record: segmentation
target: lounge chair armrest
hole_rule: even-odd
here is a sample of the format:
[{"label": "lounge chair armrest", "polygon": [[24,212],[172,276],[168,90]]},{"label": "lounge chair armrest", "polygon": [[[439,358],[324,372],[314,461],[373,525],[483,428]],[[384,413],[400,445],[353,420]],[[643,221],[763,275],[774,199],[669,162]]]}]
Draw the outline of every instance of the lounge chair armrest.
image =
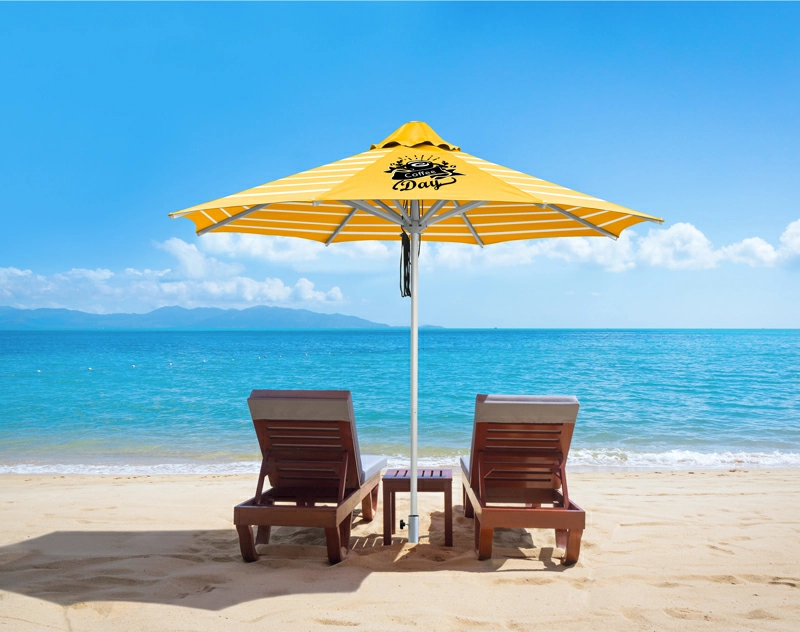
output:
[{"label": "lounge chair armrest", "polygon": [[362,485],[374,475],[388,466],[388,458],[376,455],[369,455],[361,454],[361,460],[362,478],[361,483]]}]

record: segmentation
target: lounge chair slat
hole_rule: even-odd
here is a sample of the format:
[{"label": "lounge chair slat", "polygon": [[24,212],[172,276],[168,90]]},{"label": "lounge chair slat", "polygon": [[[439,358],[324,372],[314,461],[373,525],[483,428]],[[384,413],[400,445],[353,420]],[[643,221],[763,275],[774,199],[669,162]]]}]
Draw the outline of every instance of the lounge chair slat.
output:
[{"label": "lounge chair slat", "polygon": [[487,432],[489,436],[509,438],[519,438],[543,436],[560,436],[563,425],[544,429],[539,427],[530,429],[527,428],[511,430],[502,430],[491,427],[487,427]]},{"label": "lounge chair slat", "polygon": [[500,488],[512,488],[516,487],[521,488],[543,488],[552,489],[552,478],[548,478],[546,479],[531,479],[527,480],[519,479],[496,479],[492,480],[490,485],[488,479],[486,484],[487,493],[489,493],[491,489]]},{"label": "lounge chair slat", "polygon": [[[284,420],[262,419],[255,419],[254,423],[264,424],[270,429],[288,429],[293,431],[310,430],[324,430],[333,431],[337,429],[340,421],[310,421]],[[348,420],[340,420],[348,423]]]},{"label": "lounge chair slat", "polygon": [[505,437],[489,433],[486,438],[489,441],[498,444],[512,445],[534,443],[539,442],[545,444],[551,444],[560,442],[562,436],[561,434],[533,435],[525,435],[517,437]]},{"label": "lounge chair slat", "polygon": [[309,429],[304,431],[300,431],[285,429],[277,429],[267,428],[267,432],[273,437],[278,438],[316,438],[314,437],[329,439],[342,439],[338,428],[324,429]]},{"label": "lounge chair slat", "polygon": [[505,431],[521,433],[549,432],[556,431],[560,431],[566,425],[573,425],[560,423],[548,424],[541,423],[531,424],[488,422],[480,422],[487,424],[487,431],[493,433]]},{"label": "lounge chair slat", "polygon": [[343,442],[337,439],[297,439],[281,439],[277,440],[271,438],[270,444],[276,449],[292,447],[338,448],[343,448]]}]

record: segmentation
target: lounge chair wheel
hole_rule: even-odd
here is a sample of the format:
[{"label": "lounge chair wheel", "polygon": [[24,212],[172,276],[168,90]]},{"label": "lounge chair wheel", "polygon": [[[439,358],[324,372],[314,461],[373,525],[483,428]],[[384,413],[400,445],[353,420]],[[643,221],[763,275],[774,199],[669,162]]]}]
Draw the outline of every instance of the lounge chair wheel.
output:
[{"label": "lounge chair wheel", "polygon": [[250,525],[235,525],[239,536],[240,551],[245,562],[253,562],[259,560],[259,555],[255,548],[252,529]]}]

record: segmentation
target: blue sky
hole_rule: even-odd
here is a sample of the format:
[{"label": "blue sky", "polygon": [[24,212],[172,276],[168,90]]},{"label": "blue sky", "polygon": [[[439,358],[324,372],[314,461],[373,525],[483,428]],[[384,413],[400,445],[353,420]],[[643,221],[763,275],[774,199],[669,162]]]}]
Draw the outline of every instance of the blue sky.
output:
[{"label": "blue sky", "polygon": [[362,151],[408,120],[423,120],[467,152],[666,219],[664,227],[637,226],[620,240],[557,240],[478,249],[434,246],[422,251],[421,321],[450,326],[533,327],[800,327],[800,4],[599,4],[366,3],[348,4],[0,4],[0,179],[4,199],[0,237],[0,304],[22,307],[61,306],[94,311],[144,311],[169,304],[242,307],[263,303],[347,313],[397,325],[408,323],[408,301],[398,297],[398,244],[323,249],[296,240],[196,238],[189,220],[169,220],[166,213]]}]

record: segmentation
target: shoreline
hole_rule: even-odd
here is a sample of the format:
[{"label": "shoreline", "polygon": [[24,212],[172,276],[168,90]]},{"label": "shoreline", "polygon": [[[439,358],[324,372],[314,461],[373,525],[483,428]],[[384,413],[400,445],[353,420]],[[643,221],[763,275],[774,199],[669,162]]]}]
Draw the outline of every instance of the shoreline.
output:
[{"label": "shoreline", "polygon": [[[800,469],[800,452],[778,450],[755,452],[702,452],[676,449],[659,452],[625,452],[620,449],[591,449],[572,448],[567,471],[574,472],[667,472],[745,470],[763,471]],[[260,461],[253,458],[239,460],[185,459],[164,462],[161,458],[123,460],[105,458],[89,459],[78,457],[73,460],[4,463],[0,460],[0,476],[11,474],[32,475],[176,475],[253,474],[259,471]],[[445,456],[423,456],[418,459],[419,467],[441,467],[459,470],[461,452]],[[389,458],[389,467],[409,467],[408,457],[383,454]],[[371,453],[367,447],[364,453]]]}]

